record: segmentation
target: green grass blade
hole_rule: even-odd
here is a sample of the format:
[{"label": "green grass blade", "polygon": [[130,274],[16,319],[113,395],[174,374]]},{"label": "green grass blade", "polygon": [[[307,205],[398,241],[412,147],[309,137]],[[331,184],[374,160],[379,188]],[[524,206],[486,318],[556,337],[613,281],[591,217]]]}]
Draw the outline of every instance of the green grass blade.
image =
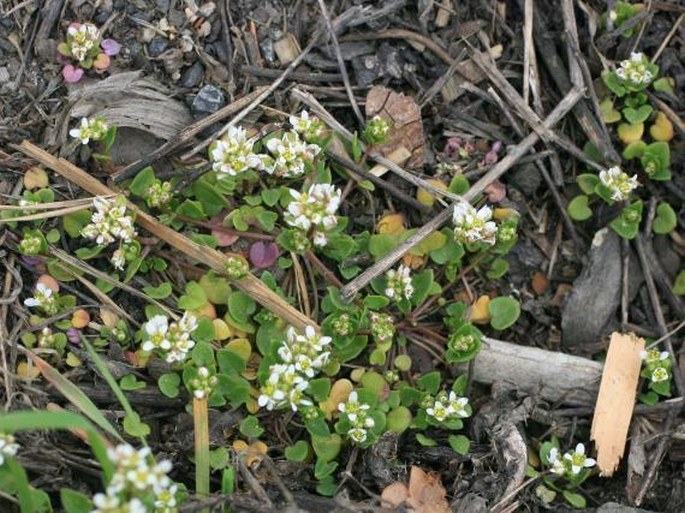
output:
[{"label": "green grass blade", "polygon": [[29,356],[45,378],[63,394],[66,399],[79,409],[82,413],[99,427],[119,441],[123,441],[122,437],[85,393],[44,360],[32,353],[28,353]]}]

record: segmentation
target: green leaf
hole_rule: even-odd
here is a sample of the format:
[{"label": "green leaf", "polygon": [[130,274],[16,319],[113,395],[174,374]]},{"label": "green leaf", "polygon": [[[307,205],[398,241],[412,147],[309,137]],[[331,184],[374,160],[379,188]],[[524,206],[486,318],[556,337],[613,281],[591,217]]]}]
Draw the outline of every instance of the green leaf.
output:
[{"label": "green leaf", "polygon": [[614,104],[610,97],[600,103],[600,108],[601,116],[603,121],[608,124],[617,122],[621,120],[621,113],[614,108]]},{"label": "green leaf", "polygon": [[155,287],[151,286],[147,286],[143,287],[143,292],[151,298],[156,299],[164,299],[168,297],[172,292],[172,285],[168,282],[162,282],[159,286]]},{"label": "green leaf", "polygon": [[102,252],[105,246],[99,245],[92,247],[84,247],[76,249],[75,254],[77,257],[83,260],[88,260],[99,256]]},{"label": "green leaf", "polygon": [[585,509],[587,504],[585,498],[581,495],[577,493],[572,492],[568,490],[562,490],[562,494],[566,501],[574,507],[578,509]]},{"label": "green leaf", "polygon": [[509,268],[509,262],[501,258],[497,258],[490,263],[490,268],[486,273],[486,277],[492,280],[501,278],[508,272]]},{"label": "green leaf", "polygon": [[143,438],[150,434],[150,427],[146,424],[142,422],[139,415],[135,412],[132,412],[125,415],[123,422],[123,427],[127,434],[138,437]]},{"label": "green leaf", "polygon": [[256,303],[252,298],[242,291],[233,291],[228,298],[228,309],[233,318],[242,323],[246,323],[250,321],[250,317],[256,310]]},{"label": "green leaf", "polygon": [[163,395],[170,398],[176,398],[179,394],[179,387],[181,379],[178,373],[173,372],[169,372],[171,373],[166,373],[159,377],[158,382],[158,386]]},{"label": "green leaf", "polygon": [[318,378],[310,381],[308,386],[307,391],[312,397],[316,402],[321,402],[325,401],[328,397],[331,387],[331,380],[328,378]]},{"label": "green leaf", "polygon": [[89,210],[81,210],[83,211],[73,212],[62,217],[62,222],[64,230],[70,237],[77,238],[81,236],[82,229],[90,222],[92,214]]},{"label": "green leaf", "polygon": [[412,420],[412,415],[410,410],[404,406],[398,406],[387,413],[386,420],[387,424],[386,425],[388,430],[395,433],[402,433],[408,429]]},{"label": "green leaf", "polygon": [[58,242],[60,240],[61,236],[59,230],[55,229],[51,229],[45,236],[45,238],[49,243],[54,244]]},{"label": "green leaf", "polygon": [[177,207],[176,212],[178,214],[192,219],[199,220],[204,220],[207,216],[203,208],[203,204],[197,201],[187,199]]},{"label": "green leaf", "polygon": [[315,465],[315,470],[314,474],[316,479],[322,480],[333,474],[338,467],[338,463],[333,461],[325,461],[319,458]]},{"label": "green leaf", "polygon": [[664,92],[671,95],[675,94],[672,83],[672,79],[669,77],[662,77],[654,81],[652,85],[655,91],[660,92]]},{"label": "green leaf", "polygon": [[634,124],[641,123],[648,119],[652,112],[653,112],[653,108],[648,104],[640,106],[639,108],[635,108],[627,107],[622,110],[623,115],[629,123]]},{"label": "green leaf", "polygon": [[677,216],[671,205],[665,202],[661,202],[656,209],[656,216],[653,222],[652,230],[657,234],[667,234],[673,231],[677,224]]},{"label": "green leaf", "polygon": [[264,429],[260,427],[257,417],[249,415],[241,422],[239,430],[240,430],[240,433],[249,438],[257,438],[264,433]]},{"label": "green leaf", "polygon": [[223,469],[229,466],[231,462],[230,455],[228,451],[225,447],[219,447],[216,449],[210,451],[210,455],[209,460],[211,469],[215,471]]},{"label": "green leaf", "polygon": [[272,207],[277,204],[281,197],[282,190],[280,187],[275,189],[262,189],[261,194],[262,199],[267,206]]},{"label": "green leaf", "polygon": [[147,197],[149,188],[155,183],[156,179],[153,168],[149,166],[139,172],[130,184],[129,189],[132,194],[139,197]]},{"label": "green leaf", "polygon": [[146,387],[146,383],[143,381],[138,381],[133,374],[129,374],[122,377],[120,381],[120,386],[122,390],[131,391],[138,390],[142,389]]},{"label": "green leaf", "polygon": [[491,316],[490,323],[493,328],[497,330],[503,330],[513,325],[518,319],[520,315],[520,304],[515,298],[508,296],[495,298],[489,302],[488,307]]},{"label": "green leaf", "polygon": [[600,179],[596,174],[590,173],[584,173],[577,176],[576,181],[584,194],[589,195],[593,194],[596,186],[600,183]]},{"label": "green leaf", "polygon": [[416,432],[416,439],[420,445],[424,446],[425,447],[434,447],[438,445],[438,443],[434,440],[428,437],[422,433],[418,432],[417,434]]},{"label": "green leaf", "polygon": [[197,200],[202,204],[203,210],[207,215],[212,216],[220,212],[223,208],[230,207],[230,204],[223,195],[218,192],[215,187],[204,180],[196,180],[192,186],[192,190]]},{"label": "green leaf", "polygon": [[470,441],[467,436],[461,435],[449,435],[448,440],[450,446],[456,453],[463,456],[469,453],[470,446]]},{"label": "green leaf", "polygon": [[391,302],[387,297],[378,295],[371,295],[365,297],[363,301],[365,307],[371,310],[379,310],[387,306]]},{"label": "green leaf", "polygon": [[294,444],[285,448],[285,451],[284,451],[286,459],[290,461],[303,462],[307,459],[310,451],[310,447],[308,443],[303,440],[299,440]]},{"label": "green leaf", "polygon": [[441,375],[439,371],[434,371],[426,373],[417,380],[417,385],[423,390],[427,392],[432,395],[434,395],[438,393],[442,379]]},{"label": "green leaf", "polygon": [[610,223],[611,228],[620,236],[629,240],[634,238],[638,232],[641,219],[643,206],[642,201],[638,200],[633,203],[623,208],[623,209],[620,215]]},{"label": "green leaf", "polygon": [[196,310],[204,306],[207,302],[207,296],[202,287],[195,281],[187,282],[186,289],[186,294],[180,297],[178,303],[178,307],[184,310]]},{"label": "green leaf", "polygon": [[245,371],[247,362],[236,352],[229,349],[219,349],[216,354],[217,362],[222,373],[230,374],[234,372],[239,374]]},{"label": "green leaf", "polygon": [[619,97],[622,97],[626,94],[627,90],[622,81],[616,74],[615,72],[607,72],[602,75],[602,79],[606,86],[615,94]]},{"label": "green leaf", "polygon": [[399,241],[397,236],[389,234],[374,234],[369,238],[368,247],[369,253],[377,259],[393,250],[398,245]]},{"label": "green leaf", "polygon": [[256,218],[264,230],[269,231],[273,231],[275,227],[275,223],[278,219],[278,215],[276,213],[266,210],[261,210],[263,211],[256,212],[255,215]]},{"label": "green leaf", "polygon": [[66,488],[62,488],[60,492],[61,503],[66,513],[89,513],[92,509],[93,505],[89,497],[82,493],[72,489]]},{"label": "green leaf", "polygon": [[200,367],[204,366],[205,367],[213,368],[215,363],[214,350],[210,344],[206,342],[198,342],[193,348],[191,353],[191,357],[193,362],[196,366]]},{"label": "green leaf", "polygon": [[681,270],[676,277],[672,289],[674,294],[679,295],[685,295],[685,270]]},{"label": "green leaf", "polygon": [[414,287],[414,291],[411,297],[411,302],[415,305],[421,304],[427,297],[431,289],[433,282],[433,269],[426,269],[418,274],[415,274],[412,278],[412,283]]},{"label": "green leaf", "polygon": [[578,195],[572,199],[569,203],[567,207],[567,212],[571,218],[577,221],[583,221],[589,219],[592,215],[592,211],[588,205],[589,197],[585,195]]},{"label": "green leaf", "polygon": [[469,190],[470,186],[469,180],[465,176],[461,174],[456,174],[450,182],[448,190],[454,194],[461,195],[465,194]]},{"label": "green leaf", "polygon": [[647,145],[644,141],[640,140],[639,141],[635,141],[627,145],[622,153],[623,159],[629,160],[642,157],[647,147]]},{"label": "green leaf", "polygon": [[670,166],[670,148],[667,142],[660,141],[649,144],[645,149],[641,159],[641,163],[645,171],[652,180],[664,181],[670,179],[671,175],[669,168]]}]

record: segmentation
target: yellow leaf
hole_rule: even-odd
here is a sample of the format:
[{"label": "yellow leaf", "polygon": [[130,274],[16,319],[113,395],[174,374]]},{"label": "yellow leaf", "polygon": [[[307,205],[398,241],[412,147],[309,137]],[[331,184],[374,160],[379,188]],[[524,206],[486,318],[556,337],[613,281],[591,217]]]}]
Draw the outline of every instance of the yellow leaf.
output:
[{"label": "yellow leaf", "polygon": [[495,208],[493,211],[493,215],[494,219],[499,220],[503,220],[515,217],[519,217],[519,212],[512,208]]},{"label": "yellow leaf", "polygon": [[655,122],[650,128],[650,134],[656,141],[669,142],[674,136],[673,124],[662,111],[657,112]]},{"label": "yellow leaf", "polygon": [[249,468],[260,462],[267,453],[268,447],[264,442],[257,441],[249,445],[243,440],[238,439],[233,442],[232,447],[242,458],[245,463]]},{"label": "yellow leaf", "polygon": [[380,219],[377,224],[377,232],[380,234],[387,234],[394,235],[403,233],[406,229],[404,225],[405,218],[401,213],[397,213],[395,214],[387,214]]},{"label": "yellow leaf", "polygon": [[222,341],[230,338],[233,333],[233,331],[223,319],[216,318],[212,320],[214,327],[216,340]]},{"label": "yellow leaf", "polygon": [[78,367],[82,365],[82,361],[73,353],[69,351],[66,357],[66,363],[71,367]]},{"label": "yellow leaf", "polygon": [[340,379],[333,384],[330,391],[328,399],[320,404],[321,409],[325,414],[327,419],[331,418],[332,414],[338,410],[338,405],[347,401],[349,395],[354,388],[352,382],[346,379]]},{"label": "yellow leaf", "polygon": [[441,232],[435,231],[421,242],[414,251],[416,255],[421,256],[425,255],[435,250],[439,249],[445,245],[447,241],[447,237]]},{"label": "yellow leaf", "polygon": [[109,328],[114,328],[117,324],[120,319],[113,311],[107,308],[100,308],[100,316],[104,325]]},{"label": "yellow leaf", "polygon": [[23,182],[25,188],[29,190],[36,189],[44,188],[49,185],[49,181],[48,176],[45,170],[39,167],[35,166],[29,169],[25,172]]},{"label": "yellow leaf", "polygon": [[360,382],[364,373],[366,372],[366,369],[362,368],[357,368],[353,369],[350,375],[350,379],[355,382]]},{"label": "yellow leaf", "polygon": [[81,329],[86,327],[90,321],[90,316],[88,312],[83,309],[79,309],[74,312],[72,316],[71,323],[74,328]]},{"label": "yellow leaf", "polygon": [[[436,198],[434,194],[420,187],[417,191],[416,197],[419,202],[429,207],[432,207],[436,200]],[[437,179],[429,179],[425,181],[437,189],[446,191],[448,188],[447,184]]]},{"label": "yellow leaf", "polygon": [[427,256],[411,255],[413,254],[409,253],[403,256],[402,263],[411,269],[417,269],[423,266],[427,260]]},{"label": "yellow leaf", "polygon": [[247,410],[250,414],[255,414],[259,411],[260,407],[255,399],[251,398],[250,398],[246,401],[245,405]]},{"label": "yellow leaf", "polygon": [[19,377],[29,381],[35,380],[40,374],[40,370],[37,366],[30,364],[26,361],[18,362],[17,369],[17,374]]},{"label": "yellow leaf", "polygon": [[226,345],[226,348],[236,353],[246,362],[250,359],[250,356],[252,352],[252,348],[250,343],[248,339],[243,338],[239,338],[233,340]]},{"label": "yellow leaf", "polygon": [[217,318],[216,310],[213,304],[208,301],[205,305],[191,312],[194,315],[198,318],[207,317],[212,320]]},{"label": "yellow leaf", "polygon": [[484,295],[479,297],[470,309],[469,320],[474,323],[481,324],[487,323],[490,319],[490,315],[488,307],[490,300],[489,296]]},{"label": "yellow leaf", "polygon": [[618,133],[619,139],[627,145],[633,142],[641,140],[644,132],[644,123],[631,124],[625,123],[621,123],[618,127],[617,131]]}]

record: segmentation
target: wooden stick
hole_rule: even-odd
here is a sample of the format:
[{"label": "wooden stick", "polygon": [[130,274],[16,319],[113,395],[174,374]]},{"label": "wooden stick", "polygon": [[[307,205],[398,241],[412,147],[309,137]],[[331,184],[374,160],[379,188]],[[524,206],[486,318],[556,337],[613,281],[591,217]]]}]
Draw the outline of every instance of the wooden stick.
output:
[{"label": "wooden stick", "polygon": [[[127,206],[135,214],[137,223],[143,228],[195,260],[206,264],[213,269],[223,274],[229,260],[228,256],[212,248],[200,245],[169,227],[161,224],[153,217],[129,202]],[[25,154],[33,158],[45,166],[53,170],[91,194],[101,196],[109,196],[117,193],[86,172],[65,159],[55,157],[28,141],[23,141],[17,148]],[[231,283],[246,293],[259,303],[276,315],[282,318],[289,324],[299,329],[309,325],[319,328],[316,323],[290,305],[251,273],[244,278]]]},{"label": "wooden stick", "polygon": [[[433,232],[439,228],[451,218],[455,203],[441,212],[420,229],[412,236],[341,289],[341,296],[346,301],[350,300],[370,281],[382,273]],[[536,132],[532,132],[509,151],[507,155],[495,165],[462,196],[465,201],[471,201],[482,192],[491,183],[498,178],[520,160],[541,138]],[[576,89],[572,89],[549,115],[544,122],[545,127],[552,127],[565,116],[582,97],[583,91]]]}]

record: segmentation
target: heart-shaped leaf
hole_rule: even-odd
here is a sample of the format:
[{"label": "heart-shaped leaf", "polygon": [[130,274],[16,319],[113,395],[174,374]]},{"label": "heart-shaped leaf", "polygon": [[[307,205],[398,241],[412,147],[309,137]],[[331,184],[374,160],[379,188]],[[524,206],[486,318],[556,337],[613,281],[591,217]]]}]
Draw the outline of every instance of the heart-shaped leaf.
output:
[{"label": "heart-shaped leaf", "polygon": [[80,68],[75,68],[72,64],[67,64],[62,70],[62,74],[65,81],[69,83],[76,83],[82,79],[84,73],[84,70]]},{"label": "heart-shaped leaf", "polygon": [[250,260],[257,268],[264,268],[269,267],[275,263],[279,255],[279,249],[277,244],[273,242],[266,242],[258,241],[251,246],[249,254]]},{"label": "heart-shaped leaf", "polygon": [[622,154],[624,159],[629,160],[635,158],[641,158],[644,152],[647,147],[647,145],[644,141],[640,140],[634,142],[627,145]]},{"label": "heart-shaped leaf", "polygon": [[626,145],[639,140],[642,138],[644,131],[644,123],[639,123],[635,124],[621,123],[618,127],[617,131],[620,140],[626,144]]},{"label": "heart-shaped leaf", "polygon": [[93,66],[96,71],[106,71],[109,67],[111,62],[109,56],[105,53],[99,53],[93,62]]},{"label": "heart-shaped leaf", "polygon": [[650,128],[650,134],[656,141],[665,142],[669,142],[674,136],[673,124],[663,112],[657,112],[654,124]]},{"label": "heart-shaped leaf", "polygon": [[112,56],[116,55],[120,52],[122,45],[116,41],[112,39],[106,39],[102,41],[100,45],[104,52],[108,56]]},{"label": "heart-shaped leaf", "polygon": [[567,207],[567,211],[572,219],[579,221],[583,221],[589,219],[592,215],[592,210],[589,208],[588,203],[589,198],[585,195],[580,195],[573,198]]},{"label": "heart-shaped leaf", "polygon": [[643,123],[649,117],[653,110],[652,106],[647,104],[641,106],[638,108],[634,108],[628,107],[623,109],[623,114],[627,121],[632,124]]},{"label": "heart-shaped leaf", "polygon": [[667,234],[675,229],[677,222],[677,217],[675,211],[669,204],[664,202],[658,205],[656,211],[656,216],[653,223],[653,231],[658,234]]},{"label": "heart-shaped leaf", "polygon": [[617,122],[621,120],[621,113],[615,109],[612,100],[608,98],[602,102],[600,104],[601,117],[605,123],[613,123]]}]

